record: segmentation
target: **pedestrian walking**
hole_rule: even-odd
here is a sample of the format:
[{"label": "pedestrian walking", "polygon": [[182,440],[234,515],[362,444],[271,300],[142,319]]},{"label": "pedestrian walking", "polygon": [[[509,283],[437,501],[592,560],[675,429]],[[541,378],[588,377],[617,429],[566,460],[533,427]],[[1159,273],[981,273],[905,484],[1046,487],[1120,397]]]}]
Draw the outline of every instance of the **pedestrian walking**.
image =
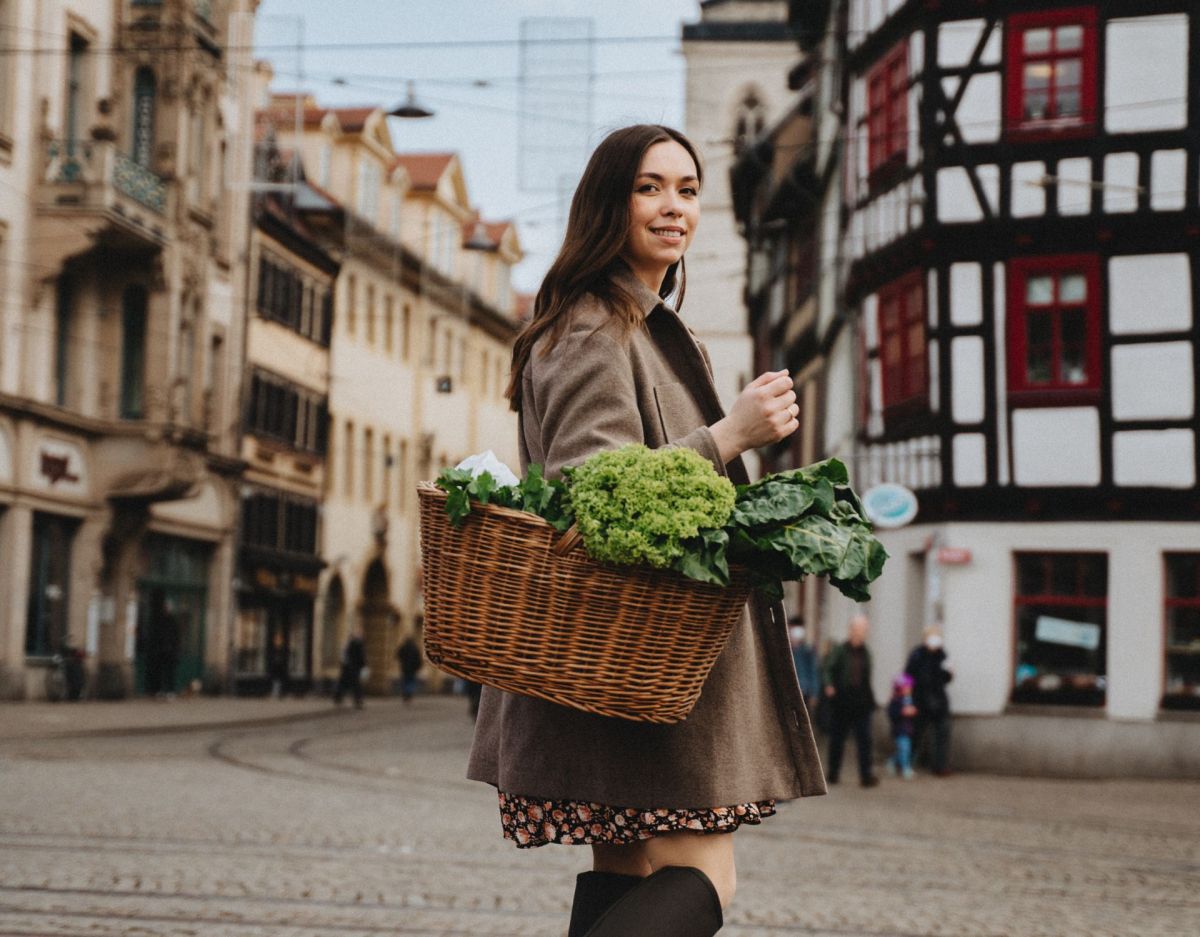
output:
[{"label": "pedestrian walking", "polygon": [[175,696],[180,643],[181,639],[179,621],[171,610],[164,589],[155,588],[150,592],[149,614],[142,646],[145,661],[144,688],[147,695],[158,698],[171,698]]},{"label": "pedestrian walking", "polygon": [[355,707],[361,709],[363,705],[364,692],[363,681],[363,672],[366,667],[365,649],[362,630],[356,627],[347,641],[343,651],[339,679],[334,694],[334,702],[340,705],[346,693],[352,693]]},{"label": "pedestrian walking", "polygon": [[831,718],[827,775],[829,783],[838,783],[845,744],[849,733],[854,735],[857,749],[860,783],[867,788],[879,784],[872,768],[872,720],[876,702],[871,684],[872,660],[867,641],[870,621],[860,614],[850,620],[847,640],[832,649],[824,663],[825,694],[830,704]]},{"label": "pedestrian walking", "polygon": [[[593,869],[577,877],[568,937],[707,937],[717,932],[734,891],[733,830],[773,815],[777,801],[826,791],[802,696],[791,672],[782,606],[755,598],[712,670],[693,712],[679,724],[661,725],[601,717],[488,687],[483,688],[468,776],[498,787],[503,834],[523,848],[553,843],[591,845]],[[563,244],[537,295],[533,319],[517,339],[508,394],[520,417],[520,464],[540,463],[551,478],[594,453],[632,442],[695,448],[737,483],[747,480],[740,453],[788,437],[798,426],[792,380],[786,372],[767,372],[749,384],[725,415],[719,406],[706,353],[668,300],[683,300],[684,253],[697,227],[702,170],[693,145],[677,131],[656,125],[638,125],[611,132],[593,154],[574,194]]]},{"label": "pedestrian walking", "polygon": [[924,628],[922,643],[910,653],[905,669],[913,680],[913,697],[917,710],[913,736],[914,753],[928,737],[932,737],[930,766],[934,776],[943,777],[950,775],[949,754],[951,731],[951,717],[947,686],[953,679],[953,672],[948,664],[941,627],[935,624]]},{"label": "pedestrian walking", "polygon": [[887,711],[890,723],[894,749],[888,764],[890,773],[908,780],[913,777],[912,762],[912,747],[915,717],[917,713],[912,696],[913,680],[906,672],[896,676],[893,681],[892,694]]},{"label": "pedestrian walking", "polygon": [[397,647],[396,655],[401,673],[401,696],[406,703],[412,700],[417,682],[417,675],[423,663],[420,647],[414,637],[410,636]]},{"label": "pedestrian walking", "polygon": [[798,682],[810,712],[817,706],[820,692],[820,674],[815,650],[808,641],[803,619],[798,616],[791,616],[789,620],[789,639],[791,644],[793,661],[796,670]]},{"label": "pedestrian walking", "polygon": [[271,699],[281,699],[287,690],[289,674],[289,667],[288,652],[283,631],[280,629],[273,632],[268,658],[268,671],[271,681]]}]

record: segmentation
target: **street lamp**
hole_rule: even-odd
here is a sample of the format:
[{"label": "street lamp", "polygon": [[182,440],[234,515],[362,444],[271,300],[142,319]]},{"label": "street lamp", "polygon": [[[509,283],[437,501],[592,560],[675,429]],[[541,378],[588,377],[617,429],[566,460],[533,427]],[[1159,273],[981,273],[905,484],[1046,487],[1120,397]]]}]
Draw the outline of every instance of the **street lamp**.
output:
[{"label": "street lamp", "polygon": [[414,82],[410,80],[407,84],[407,92],[405,101],[397,105],[387,112],[387,116],[405,118],[427,118],[433,116],[432,111],[418,104],[415,97]]}]

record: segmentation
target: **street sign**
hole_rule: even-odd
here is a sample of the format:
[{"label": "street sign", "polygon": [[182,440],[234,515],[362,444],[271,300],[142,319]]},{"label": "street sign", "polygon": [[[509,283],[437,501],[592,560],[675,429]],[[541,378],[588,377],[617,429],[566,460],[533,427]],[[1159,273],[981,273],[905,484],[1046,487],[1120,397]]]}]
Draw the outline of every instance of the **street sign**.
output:
[{"label": "street sign", "polygon": [[941,547],[937,553],[937,560],[940,565],[966,565],[970,563],[972,559],[972,554],[970,548],[958,547]]},{"label": "street sign", "polygon": [[917,496],[907,487],[892,483],[882,483],[867,490],[861,497],[865,512],[875,526],[884,529],[893,529],[905,526],[915,518],[918,508]]}]

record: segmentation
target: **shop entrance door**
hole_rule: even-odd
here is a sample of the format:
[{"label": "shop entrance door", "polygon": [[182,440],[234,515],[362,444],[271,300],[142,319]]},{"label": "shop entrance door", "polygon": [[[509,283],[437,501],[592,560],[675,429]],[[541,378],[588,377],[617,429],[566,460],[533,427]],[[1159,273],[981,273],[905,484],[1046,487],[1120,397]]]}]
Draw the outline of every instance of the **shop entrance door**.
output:
[{"label": "shop entrance door", "polygon": [[376,695],[387,694],[391,690],[392,652],[391,630],[392,618],[391,606],[388,600],[388,580],[387,573],[381,561],[376,560],[368,567],[364,580],[361,613],[366,659],[370,674],[367,684],[367,691]]},{"label": "shop entrance door", "polygon": [[211,547],[203,543],[159,535],[148,535],[143,544],[146,574],[138,582],[138,638],[135,665],[135,688],[138,693],[153,692],[176,693],[203,678],[205,663],[205,617]]}]

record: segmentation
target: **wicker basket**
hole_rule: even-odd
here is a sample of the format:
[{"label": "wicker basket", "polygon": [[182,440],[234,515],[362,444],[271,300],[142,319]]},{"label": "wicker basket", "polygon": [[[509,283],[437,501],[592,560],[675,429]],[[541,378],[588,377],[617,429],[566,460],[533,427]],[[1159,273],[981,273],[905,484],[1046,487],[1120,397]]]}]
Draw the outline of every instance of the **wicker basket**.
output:
[{"label": "wicker basket", "polygon": [[741,614],[750,590],[745,575],[735,569],[731,586],[724,588],[700,583],[673,572],[599,564],[588,557],[573,530],[563,535],[534,514],[475,503],[462,529],[453,528],[445,512],[446,493],[424,481],[419,486],[426,653],[431,662],[446,672],[511,692],[536,697],[592,713],[645,722],[672,723],[685,719],[699,697],[703,684]]}]

